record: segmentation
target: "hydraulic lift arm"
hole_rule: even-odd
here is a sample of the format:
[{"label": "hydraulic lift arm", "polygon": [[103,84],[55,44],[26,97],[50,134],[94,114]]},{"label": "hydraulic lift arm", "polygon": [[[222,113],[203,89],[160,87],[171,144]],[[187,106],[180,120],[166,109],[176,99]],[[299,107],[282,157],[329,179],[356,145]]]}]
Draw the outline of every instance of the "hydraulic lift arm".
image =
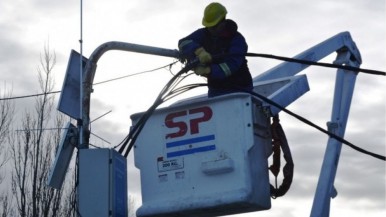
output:
[{"label": "hydraulic lift arm", "polygon": [[[328,217],[330,209],[330,199],[336,196],[337,193],[333,185],[337,169],[342,143],[330,137],[328,141],[315,195],[310,217]],[[342,32],[307,50],[294,57],[295,59],[317,61],[336,51],[337,57],[333,64],[350,66],[355,67],[359,67],[362,61],[360,53],[353,40],[348,32]],[[340,137],[344,137],[349,112],[355,84],[357,72],[339,69],[337,71],[331,119],[327,124],[328,130],[336,135]],[[309,66],[302,64],[290,62],[285,62],[255,77],[253,82],[259,82],[293,76]]]},{"label": "hydraulic lift arm", "polygon": [[[358,49],[353,41],[349,32],[342,32],[324,41],[293,57],[295,59],[314,61],[318,61],[331,54],[335,52],[342,52],[347,49],[350,56],[349,58],[360,64],[361,64],[361,56]],[[293,76],[308,67],[309,65],[302,64],[290,62],[283,62],[277,66],[253,78],[254,83],[255,82],[268,80],[286,77]],[[336,64],[344,64],[342,63],[336,62]]]},{"label": "hydraulic lift arm", "polygon": [[[336,197],[337,193],[333,185],[337,169],[342,143],[333,138],[329,137],[321,170],[311,213],[311,217],[328,217],[330,208],[330,198]],[[345,133],[352,98],[354,90],[357,72],[338,69],[336,76],[333,104],[331,119],[327,124],[328,130],[338,136],[343,138]],[[349,66],[358,67],[360,66],[360,59],[352,58],[352,54],[349,49],[339,53],[335,62],[337,64],[344,64]]]}]

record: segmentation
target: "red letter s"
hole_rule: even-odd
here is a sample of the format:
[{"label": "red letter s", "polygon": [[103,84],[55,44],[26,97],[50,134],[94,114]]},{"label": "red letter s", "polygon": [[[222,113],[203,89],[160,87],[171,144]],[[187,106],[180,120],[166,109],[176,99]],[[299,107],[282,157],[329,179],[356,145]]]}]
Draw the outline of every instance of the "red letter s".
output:
[{"label": "red letter s", "polygon": [[179,128],[179,130],[178,131],[174,133],[170,133],[166,135],[166,139],[171,138],[179,137],[185,135],[187,131],[187,127],[186,123],[182,121],[178,122],[173,122],[173,119],[177,117],[185,116],[187,115],[187,111],[180,111],[182,112],[177,112],[169,114],[165,117],[165,125],[169,128]]}]

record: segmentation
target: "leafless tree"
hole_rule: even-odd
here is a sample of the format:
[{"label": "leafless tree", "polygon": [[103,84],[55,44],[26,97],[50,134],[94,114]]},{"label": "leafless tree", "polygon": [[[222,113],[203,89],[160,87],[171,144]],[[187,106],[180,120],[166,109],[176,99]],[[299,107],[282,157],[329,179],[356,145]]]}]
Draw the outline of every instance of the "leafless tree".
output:
[{"label": "leafless tree", "polygon": [[[60,140],[61,128],[64,122],[64,117],[57,112],[53,114],[54,95],[50,94],[54,88],[53,73],[53,69],[56,63],[56,55],[50,51],[49,46],[44,46],[44,55],[41,55],[39,68],[37,68],[39,79],[40,89],[44,94],[36,98],[34,111],[26,111],[23,116],[21,130],[17,131],[12,143],[10,150],[13,171],[11,180],[12,186],[12,192],[15,198],[16,202],[17,213],[22,217],[47,217],[64,216],[65,208],[63,204],[66,193],[62,190],[54,190],[46,185],[52,160]],[[45,130],[51,128],[58,130]]]},{"label": "leafless tree", "polygon": [[[20,130],[9,132],[12,121],[11,115],[13,107],[8,104],[3,104],[0,100],[0,146],[4,142],[9,144],[9,154],[8,158],[0,158],[0,168],[7,163],[11,176],[8,178],[10,183],[10,194],[5,194],[0,190],[0,213],[1,217],[9,216],[32,217],[74,217],[78,216],[76,205],[76,181],[77,179],[76,168],[70,168],[69,173],[66,177],[62,190],[54,190],[46,185],[51,165],[58,149],[63,126],[66,118],[54,109],[54,95],[50,94],[54,88],[53,73],[53,69],[56,63],[55,53],[51,52],[48,46],[44,46],[44,51],[40,59],[40,64],[37,69],[39,81],[40,90],[43,94],[35,98],[35,106],[31,109],[24,111],[19,125],[14,127]],[[134,207],[134,200],[131,196],[129,199],[129,216],[135,216]],[[4,141],[3,135],[9,135],[9,139]],[[3,129],[8,129],[8,134],[3,134]],[[4,117],[8,117],[8,119],[1,120]],[[7,162],[1,159],[9,159]]]},{"label": "leafless tree", "polygon": [[[3,174],[1,170],[8,160],[9,159],[7,153],[6,149],[6,145],[9,140],[9,138],[11,130],[11,124],[13,120],[14,109],[14,105],[11,100],[6,100],[11,96],[11,92],[7,92],[6,90],[3,93],[0,88],[0,98],[1,96],[0,105],[0,184],[1,184],[4,178]],[[4,85],[4,90],[5,88],[6,89],[6,85]]]},{"label": "leafless tree", "polygon": [[[6,86],[4,83],[4,88],[2,91],[0,88],[0,98],[1,96],[0,105],[0,183],[1,185],[5,177],[4,167],[10,158],[7,154],[7,145],[9,141],[10,137],[11,128],[14,115],[14,103],[10,100],[7,99],[11,97],[11,91],[8,91]],[[7,188],[1,188],[2,191],[0,195],[0,214],[2,217],[9,216],[10,212],[11,198]]]}]

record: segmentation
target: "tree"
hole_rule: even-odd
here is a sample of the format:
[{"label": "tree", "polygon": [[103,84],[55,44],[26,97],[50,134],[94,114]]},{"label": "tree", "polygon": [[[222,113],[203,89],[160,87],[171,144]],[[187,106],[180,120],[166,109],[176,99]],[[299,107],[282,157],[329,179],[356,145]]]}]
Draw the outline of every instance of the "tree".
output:
[{"label": "tree", "polygon": [[[78,216],[76,204],[77,192],[77,175],[74,169],[70,168],[63,186],[61,190],[56,190],[51,188],[46,185],[49,173],[61,139],[62,127],[66,121],[64,116],[54,109],[54,95],[51,94],[54,86],[53,71],[56,61],[55,53],[51,53],[48,46],[44,46],[44,54],[40,56],[40,64],[37,69],[39,81],[41,96],[36,97],[33,109],[24,111],[17,131],[10,131],[12,109],[5,107],[8,112],[4,112],[8,118],[4,125],[8,130],[8,140],[3,139],[0,127],[0,146],[3,141],[9,144],[9,160],[0,165],[8,164],[8,167],[11,172],[10,182],[11,188],[11,194],[4,194],[4,192],[0,192],[0,200],[3,210],[0,209],[1,217],[11,216],[30,217],[73,217]],[[134,200],[130,196],[129,207],[129,216],[135,216],[134,209]]]},{"label": "tree", "polygon": [[[5,177],[3,172],[3,168],[9,160],[6,149],[6,144],[8,144],[10,137],[11,128],[14,115],[14,105],[11,101],[6,99],[11,97],[11,91],[7,92],[7,89],[2,93],[0,89],[0,94],[1,98],[0,103],[0,183],[1,185]],[[0,196],[0,202],[1,206],[0,211],[0,215],[3,217],[9,216],[11,211],[10,210],[11,200],[9,194],[9,192],[4,189]],[[4,85],[4,89],[6,89],[6,85]]]},{"label": "tree", "polygon": [[[0,89],[0,95],[2,99],[0,102],[0,170],[5,165],[8,160],[8,158],[5,146],[7,141],[9,141],[9,137],[11,130],[10,131],[11,124],[13,120],[14,109],[14,105],[10,100],[6,100],[6,98],[10,98],[11,94],[10,92],[4,92],[3,95]],[[3,174],[0,171],[0,184],[1,184],[4,178]]]},{"label": "tree", "polygon": [[[16,133],[15,137],[12,141],[10,150],[13,168],[11,181],[12,185],[12,192],[15,199],[17,213],[22,217],[44,217],[65,216],[64,213],[70,213],[66,208],[72,209],[73,205],[69,207],[64,205],[64,201],[72,191],[58,190],[54,190],[46,185],[52,160],[60,140],[61,131],[64,121],[64,116],[57,112],[53,114],[54,95],[51,95],[54,85],[53,76],[53,69],[56,63],[56,55],[49,50],[49,45],[44,46],[44,53],[40,58],[40,64],[37,69],[39,78],[40,89],[43,95],[36,98],[34,111],[26,111],[23,116],[21,130]],[[45,130],[51,125],[55,130]]]}]

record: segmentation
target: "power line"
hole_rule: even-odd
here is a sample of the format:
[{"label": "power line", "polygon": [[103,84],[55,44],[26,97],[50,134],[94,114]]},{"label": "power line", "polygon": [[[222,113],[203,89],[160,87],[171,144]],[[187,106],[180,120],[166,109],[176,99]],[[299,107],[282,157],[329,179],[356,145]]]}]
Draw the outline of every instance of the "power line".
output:
[{"label": "power line", "polygon": [[353,144],[341,137],[326,130],[303,117],[294,113],[275,102],[262,95],[252,91],[239,90],[248,93],[261,99],[269,104],[270,104],[280,109],[286,113],[294,117],[304,123],[324,133],[342,143],[354,149],[355,150],[367,155],[368,155],[381,160],[386,161],[386,156],[384,156],[374,153],[371,152],[361,148]]},{"label": "power line", "polygon": [[[115,148],[120,146],[119,153],[123,154],[124,150],[125,152],[123,156],[127,157],[137,138],[144,126],[147,121],[158,106],[167,100],[173,94],[177,94],[172,90],[175,89],[176,85],[186,78],[181,75],[185,73],[194,68],[198,64],[198,60],[193,60],[195,61],[190,62],[175,75],[173,76],[160,92],[158,96],[154,102],[144,114],[140,118],[135,125],[131,128],[129,133],[121,143],[114,147]],[[203,85],[199,84],[194,87],[188,87],[192,89]],[[184,88],[179,91],[183,92],[188,91]]]},{"label": "power line", "polygon": [[93,85],[97,85],[110,82],[113,81],[114,81],[130,77],[142,74],[156,71],[167,67],[170,67],[179,61],[175,61],[171,63],[170,64],[153,69],[140,72],[128,75],[115,78],[99,82],[93,84]]},{"label": "power line", "polygon": [[[386,157],[381,155],[370,152],[359,147],[334,134],[331,133],[308,120],[290,111],[271,100],[257,93],[250,91],[243,91],[249,93],[274,106],[279,108],[288,114],[328,135],[333,138],[342,143],[347,145],[353,149],[381,160],[386,161]],[[265,54],[249,53],[243,55],[247,56],[268,58],[281,60],[289,62],[293,62],[310,65],[314,65],[332,68],[336,68],[348,70],[356,72],[361,72],[376,75],[381,75],[385,76],[386,73],[381,71],[375,70],[365,69],[343,65],[339,65],[333,64],[316,62],[285,57]],[[127,155],[135,141],[135,139],[138,135],[147,120],[154,109],[165,101],[169,99],[174,97],[173,94],[175,94],[172,89],[169,89],[172,84],[179,76],[188,71],[192,68],[194,63],[190,63],[172,78],[161,93],[151,108],[149,108],[148,115],[143,121],[139,130],[139,132],[137,131],[133,141],[131,141],[129,146],[126,151],[125,155]],[[155,71],[166,67],[170,67],[179,61],[176,61],[165,66],[160,67],[150,70],[148,70],[129,75],[124,76],[96,83],[94,85],[102,84],[141,74]],[[15,97],[1,98],[0,100],[9,100],[32,97],[50,94],[60,93],[62,91],[52,91],[52,92],[28,95]],[[130,133],[121,144],[117,145],[115,148],[123,145],[120,150],[121,154],[125,148],[128,142],[132,139],[133,134]],[[191,87],[183,88],[178,91],[183,92],[193,89],[194,85],[193,84]],[[240,54],[226,54],[229,55],[242,55]],[[168,95],[165,93],[169,91]]]},{"label": "power line", "polygon": [[[375,75],[379,75],[386,76],[386,72],[381,71],[377,70],[367,69],[345,65],[330,64],[330,63],[317,62],[306,60],[291,58],[280,56],[273,55],[269,54],[249,53],[246,53],[245,56],[267,58],[280,60],[288,62],[292,62],[309,65],[313,65],[331,68],[335,68],[347,70],[356,72],[360,72]],[[231,54],[234,55],[240,55],[238,54]]]},{"label": "power line", "polygon": [[[99,82],[93,84],[93,85],[97,85],[106,83],[122,79],[138,75],[146,73],[153,72],[159,70],[163,68],[170,67],[178,62],[179,61],[175,61],[171,63],[164,66],[159,67],[154,69],[143,71],[128,75],[115,78]],[[12,100],[26,98],[35,97],[45,95],[60,93],[62,91],[51,91],[51,92],[35,94],[21,96],[9,97],[4,98],[0,98],[0,101],[8,100]]]},{"label": "power line", "polygon": [[[360,72],[369,74],[376,75],[386,76],[386,72],[376,70],[359,68],[345,65],[340,65],[320,62],[316,62],[307,60],[304,60],[279,56],[269,54],[253,53],[240,54],[238,53],[233,53],[229,54],[220,55],[223,56],[236,55],[240,55],[252,57],[257,57],[273,59],[282,60],[282,61],[299,63],[301,64],[321,66],[324,67],[341,69],[348,70],[356,72]],[[153,69],[140,72],[132,74],[111,79],[95,83],[93,84],[96,85],[106,83],[118,80],[125,78],[142,74],[155,71],[163,68],[170,67],[179,61],[174,62],[170,64]],[[17,99],[26,98],[50,94],[60,93],[62,91],[55,91],[51,92],[29,95],[13,97],[4,98],[0,98],[0,101],[5,100],[10,100]],[[221,56],[216,56],[219,57]]]},{"label": "power line", "polygon": [[[157,98],[151,107],[143,114],[138,122],[134,126],[124,140],[114,148],[120,147],[118,152],[122,154],[125,150],[124,156],[127,157],[137,138],[148,119],[158,106],[167,100],[174,97],[176,93],[180,92],[181,93],[192,89],[196,87],[202,86],[202,84],[193,84],[185,86],[175,89],[178,77],[181,77],[182,74],[187,72],[193,67],[194,63],[191,63],[182,69],[167,83],[163,89],[159,94]],[[254,96],[259,98],[267,103],[280,109],[286,113],[296,118],[306,124],[324,133],[342,143],[352,148],[357,151],[381,160],[386,161],[386,157],[379,154],[374,153],[361,148],[353,144],[341,137],[330,132],[315,124],[303,117],[294,113],[275,102],[262,95],[252,91],[239,90],[237,87],[235,90],[248,93]]]},{"label": "power line", "polygon": [[0,98],[0,101],[6,100],[10,100],[19,99],[33,97],[44,95],[46,95],[59,93],[62,91],[54,91],[50,92],[37,94],[27,95],[22,96],[10,97],[4,98]]}]

